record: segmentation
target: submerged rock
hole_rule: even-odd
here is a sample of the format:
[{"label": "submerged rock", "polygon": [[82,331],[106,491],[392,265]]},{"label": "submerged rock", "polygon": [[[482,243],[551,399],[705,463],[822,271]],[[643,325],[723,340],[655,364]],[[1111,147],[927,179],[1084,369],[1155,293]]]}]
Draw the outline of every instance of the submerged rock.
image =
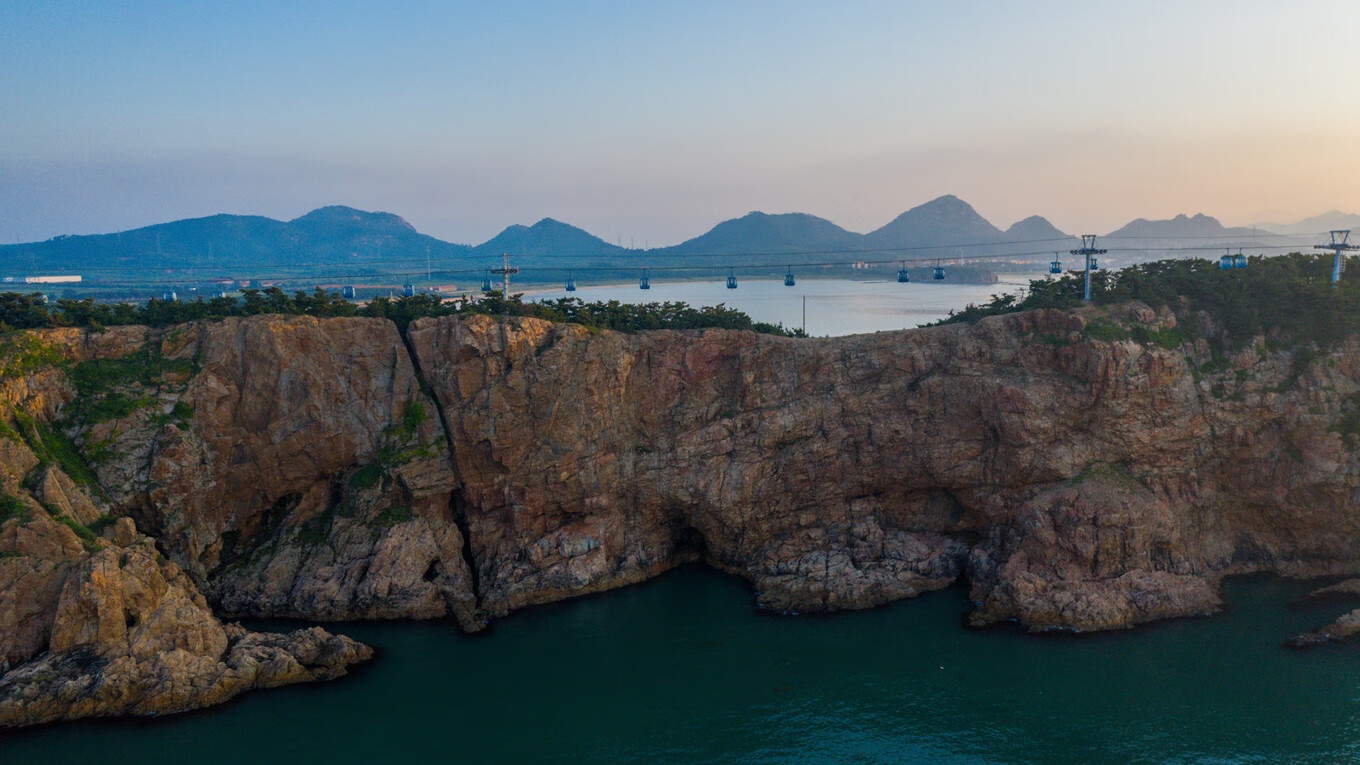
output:
[{"label": "submerged rock", "polygon": [[1284,642],[1286,646],[1297,648],[1307,648],[1352,637],[1360,632],[1360,608],[1343,615],[1334,622],[1316,631],[1298,634]]}]

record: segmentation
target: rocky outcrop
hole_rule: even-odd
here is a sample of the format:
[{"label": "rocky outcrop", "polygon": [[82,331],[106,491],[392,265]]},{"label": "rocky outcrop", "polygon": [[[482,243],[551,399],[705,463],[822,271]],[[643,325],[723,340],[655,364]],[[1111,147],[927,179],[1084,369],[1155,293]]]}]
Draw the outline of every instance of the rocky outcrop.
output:
[{"label": "rocky outcrop", "polygon": [[[1296,634],[1285,641],[1285,645],[1294,648],[1309,648],[1349,638],[1360,633],[1360,607],[1344,614],[1333,622],[1315,631]],[[1330,599],[1337,598],[1351,599],[1360,594],[1360,579],[1349,579],[1313,590],[1309,597]]]},{"label": "rocky outcrop", "polygon": [[23,515],[8,518],[0,527],[0,703],[0,727],[115,714],[160,714],[216,704],[244,691],[343,675],[348,665],[371,657],[371,648],[315,628],[286,634],[261,634],[218,622],[191,581],[125,518],[108,527],[102,539],[68,516],[54,520],[44,507],[26,504]]},{"label": "rocky outcrop", "polygon": [[[1031,629],[1110,629],[1217,609],[1220,577],[1257,570],[1300,576],[1360,573],[1356,412],[1360,405],[1360,348],[1350,344],[1314,357],[1261,341],[1229,357],[1215,356],[1206,342],[1171,343],[1174,316],[1131,305],[1116,311],[1035,311],[922,330],[807,341],[722,330],[621,334],[528,319],[467,316],[417,320],[402,334],[386,320],[262,316],[160,330],[128,327],[103,333],[59,330],[29,334],[23,374],[5,376],[0,402],[16,413],[0,447],[23,501],[80,527],[132,520],[168,559],[161,578],[199,589],[220,615],[332,619],[456,617],[466,630],[514,609],[640,581],[685,561],[701,560],[749,579],[760,606],[792,612],[865,608],[969,579],[975,626],[1013,620]],[[33,521],[13,527],[45,552],[8,571],[25,589],[0,647],[21,662],[50,647],[70,572],[116,562],[78,537],[36,533]],[[225,641],[204,639],[224,666],[235,645],[255,646],[224,628]],[[120,577],[145,580],[136,553],[115,555]],[[138,667],[172,649],[160,643]]]},{"label": "rocky outcrop", "polygon": [[[371,658],[371,648],[316,628],[285,634],[252,633],[236,625],[223,625],[212,614],[203,598],[173,563],[160,562],[151,540],[141,537],[127,547],[109,545],[79,558],[62,579],[54,609],[29,616],[29,631],[48,632],[45,651],[0,677],[0,727],[115,714],[162,714],[220,703],[246,690],[339,677],[351,663]],[[0,561],[0,579],[7,570],[32,568],[33,547],[23,547],[25,551]],[[37,534],[54,530],[48,522],[38,522]],[[68,538],[61,552],[71,553]]]},{"label": "rocky outcrop", "polygon": [[1331,624],[1312,632],[1307,632],[1298,634],[1285,641],[1286,646],[1294,648],[1310,648],[1332,642],[1350,638],[1360,633],[1360,609],[1355,609],[1343,615]]},{"label": "rocky outcrop", "polygon": [[[1206,346],[1171,349],[1152,343],[1090,339],[1083,316],[1042,310],[927,330],[809,341],[722,331],[617,335],[523,319],[455,318],[418,321],[409,330],[411,346],[448,422],[483,606],[492,613],[639,579],[694,556],[750,578],[765,606],[798,611],[867,607],[950,583],[967,567],[977,603],[975,625],[1014,619],[1032,628],[1107,629],[1217,608],[1216,582],[1225,573],[1265,570],[1302,575],[1356,569],[1360,527],[1351,511],[1358,466],[1332,427],[1360,378],[1353,349],[1295,370],[1288,355],[1251,347],[1226,370],[1206,380],[1199,368],[1212,360]],[[1175,319],[1137,308],[1121,321],[1159,330]]]},{"label": "rocky outcrop", "polygon": [[340,676],[348,666],[373,655],[365,645],[315,629],[267,635],[220,623],[190,578],[158,551],[152,539],[139,533],[131,518],[104,515],[110,504],[94,485],[80,485],[57,464],[88,469],[50,422],[51,414],[70,400],[61,371],[48,367],[5,377],[0,386],[0,521],[0,728],[90,716],[167,713],[219,703],[247,690]]},{"label": "rocky outcrop", "polygon": [[1099,466],[1073,481],[1043,492],[1018,507],[1007,519],[992,527],[986,542],[975,547],[970,565],[974,597],[978,600],[969,622],[981,627],[1006,617],[1035,628],[1114,629],[1169,617],[1216,611],[1220,604],[1212,571],[1197,555],[1184,518],[1122,468]]},{"label": "rocky outcrop", "polygon": [[[157,541],[164,553],[192,575],[221,614],[229,616],[276,616],[326,620],[455,616],[470,629],[480,624],[450,497],[456,483],[435,406],[421,391],[402,338],[391,323],[377,320],[258,316],[154,331],[124,327],[115,333],[37,332],[38,339],[57,348],[75,364],[54,385],[53,400],[73,403],[61,411],[60,427],[80,448],[115,514],[130,516]],[[46,418],[59,419],[54,407]]]}]

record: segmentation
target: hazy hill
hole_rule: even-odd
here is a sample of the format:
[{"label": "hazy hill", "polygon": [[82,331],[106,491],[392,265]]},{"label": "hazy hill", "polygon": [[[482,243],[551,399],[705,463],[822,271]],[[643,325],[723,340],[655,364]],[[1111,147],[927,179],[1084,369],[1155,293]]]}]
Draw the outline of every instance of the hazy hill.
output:
[{"label": "hazy hill", "polygon": [[884,226],[863,236],[865,243],[871,248],[889,250],[912,247],[999,242],[1005,238],[1001,231],[976,212],[972,206],[952,195],[945,195],[903,213]]},{"label": "hazy hill", "polygon": [[742,217],[722,222],[706,233],[675,246],[649,251],[649,255],[682,256],[800,255],[789,259],[794,261],[827,260],[830,254],[864,249],[863,235],[848,231],[824,219],[804,213],[772,214],[752,212]]},{"label": "hazy hill", "polygon": [[479,258],[498,259],[503,254],[526,259],[530,261],[547,257],[569,258],[574,257],[603,257],[626,256],[629,251],[601,239],[577,227],[549,218],[544,218],[532,226],[512,225],[490,240],[473,248],[472,252]]},{"label": "hazy hill", "polygon": [[1047,240],[1054,240],[1077,239],[1073,235],[1063,232],[1042,216],[1034,215],[1017,222],[1008,228],[1004,234],[1006,240],[1014,242],[1026,242],[1043,243]]},{"label": "hazy hill", "polygon": [[419,233],[399,216],[338,206],[321,208],[288,222],[257,216],[220,215],[176,221],[113,234],[59,237],[44,242],[0,247],[0,259],[6,273],[75,272],[107,278],[112,274],[142,278],[162,271],[188,268],[220,270],[224,275],[248,273],[256,269],[307,268],[321,277],[352,276],[379,270],[378,263],[388,267],[423,264],[428,253],[431,259],[465,258],[471,248],[445,242]]},{"label": "hazy hill", "polygon": [[[1346,229],[1360,232],[1360,215],[1347,213],[1335,209],[1291,224],[1275,223],[1259,223],[1258,227],[1275,233],[1289,235],[1314,235],[1337,229]],[[1325,234],[1317,241],[1322,242],[1326,239]]]},{"label": "hazy hill", "polygon": [[1152,220],[1138,218],[1106,236],[1110,238],[1125,237],[1130,238],[1173,240],[1213,237],[1240,237],[1248,239],[1263,232],[1247,227],[1226,228],[1217,219],[1200,213],[1191,217],[1181,214],[1170,220]]}]

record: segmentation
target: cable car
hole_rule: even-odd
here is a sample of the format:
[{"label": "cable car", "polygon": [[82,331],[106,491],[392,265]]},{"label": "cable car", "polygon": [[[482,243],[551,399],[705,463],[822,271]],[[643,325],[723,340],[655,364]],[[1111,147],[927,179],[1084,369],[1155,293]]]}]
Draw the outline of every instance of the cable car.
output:
[{"label": "cable car", "polygon": [[483,293],[489,294],[492,290],[492,286],[491,281],[489,275],[484,279],[484,281],[481,289]]},{"label": "cable car", "polygon": [[576,291],[577,288],[573,277],[570,272],[566,281],[565,291],[569,292]]},{"label": "cable car", "polygon": [[402,293],[404,297],[413,297],[415,294],[415,290],[414,285],[410,283],[405,283],[403,287]]},{"label": "cable car", "polygon": [[1051,266],[1048,273],[1052,274],[1057,275],[1062,273],[1061,263],[1060,260],[1056,258],[1051,262]]},{"label": "cable car", "polygon": [[1246,268],[1248,264],[1247,263],[1247,258],[1243,255],[1239,254],[1235,259],[1234,268]]},{"label": "cable car", "polygon": [[1230,254],[1226,254],[1220,257],[1219,267],[1221,270],[1225,270],[1233,268],[1233,259]]},{"label": "cable car", "polygon": [[937,264],[933,272],[933,279],[938,280],[943,280],[945,277],[945,271],[942,265]]},{"label": "cable car", "polygon": [[643,269],[643,272],[639,282],[640,289],[647,290],[651,288],[649,276],[647,274],[647,269]]},{"label": "cable car", "polygon": [[347,285],[342,288],[342,296],[347,299],[354,299],[356,295],[356,291],[354,286],[351,285]]},{"label": "cable car", "polygon": [[911,281],[909,269],[906,267],[904,262],[903,262],[897,273],[896,281],[899,283],[908,283]]},{"label": "cable car", "polygon": [[795,278],[790,266],[785,276],[784,281],[784,286],[795,286]]},{"label": "cable car", "polygon": [[736,289],[738,285],[737,284],[737,280],[734,274],[734,270],[730,272],[728,278],[727,276],[726,287],[728,289]]}]

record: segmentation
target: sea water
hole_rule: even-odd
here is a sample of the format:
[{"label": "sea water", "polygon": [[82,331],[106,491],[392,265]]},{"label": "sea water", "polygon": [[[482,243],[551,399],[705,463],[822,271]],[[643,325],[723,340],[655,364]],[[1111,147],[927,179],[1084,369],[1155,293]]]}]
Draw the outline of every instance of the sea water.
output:
[{"label": "sea water", "polygon": [[7,763],[586,762],[688,763],[915,762],[979,763],[1268,762],[1347,762],[1360,755],[1360,643],[1344,643],[1302,652],[1283,648],[1282,638],[1326,623],[1350,605],[1303,598],[1311,584],[1261,576],[1227,581],[1225,613],[1098,635],[1028,634],[1009,626],[974,631],[962,625],[968,596],[963,585],[867,611],[821,616],[781,616],[755,611],[745,582],[696,564],[630,588],[522,611],[496,622],[484,635],[461,635],[452,622],[336,624],[330,628],[379,647],[377,659],[342,680],[251,693],[217,709],[150,720],[84,721],[0,735],[0,760]]},{"label": "sea water", "polygon": [[624,303],[683,302],[696,307],[722,304],[746,313],[755,321],[780,324],[789,329],[804,328],[810,336],[832,336],[911,328],[938,321],[970,304],[985,304],[995,295],[1020,292],[1037,276],[1003,274],[997,284],[960,284],[947,282],[919,281],[904,284],[891,281],[828,279],[822,280],[804,279],[789,288],[781,281],[741,281],[737,289],[726,289],[724,281],[704,282],[653,282],[650,290],[641,290],[637,284],[583,287],[571,293],[560,290],[527,292],[525,300],[548,300],[572,296],[587,302],[616,300]]}]

